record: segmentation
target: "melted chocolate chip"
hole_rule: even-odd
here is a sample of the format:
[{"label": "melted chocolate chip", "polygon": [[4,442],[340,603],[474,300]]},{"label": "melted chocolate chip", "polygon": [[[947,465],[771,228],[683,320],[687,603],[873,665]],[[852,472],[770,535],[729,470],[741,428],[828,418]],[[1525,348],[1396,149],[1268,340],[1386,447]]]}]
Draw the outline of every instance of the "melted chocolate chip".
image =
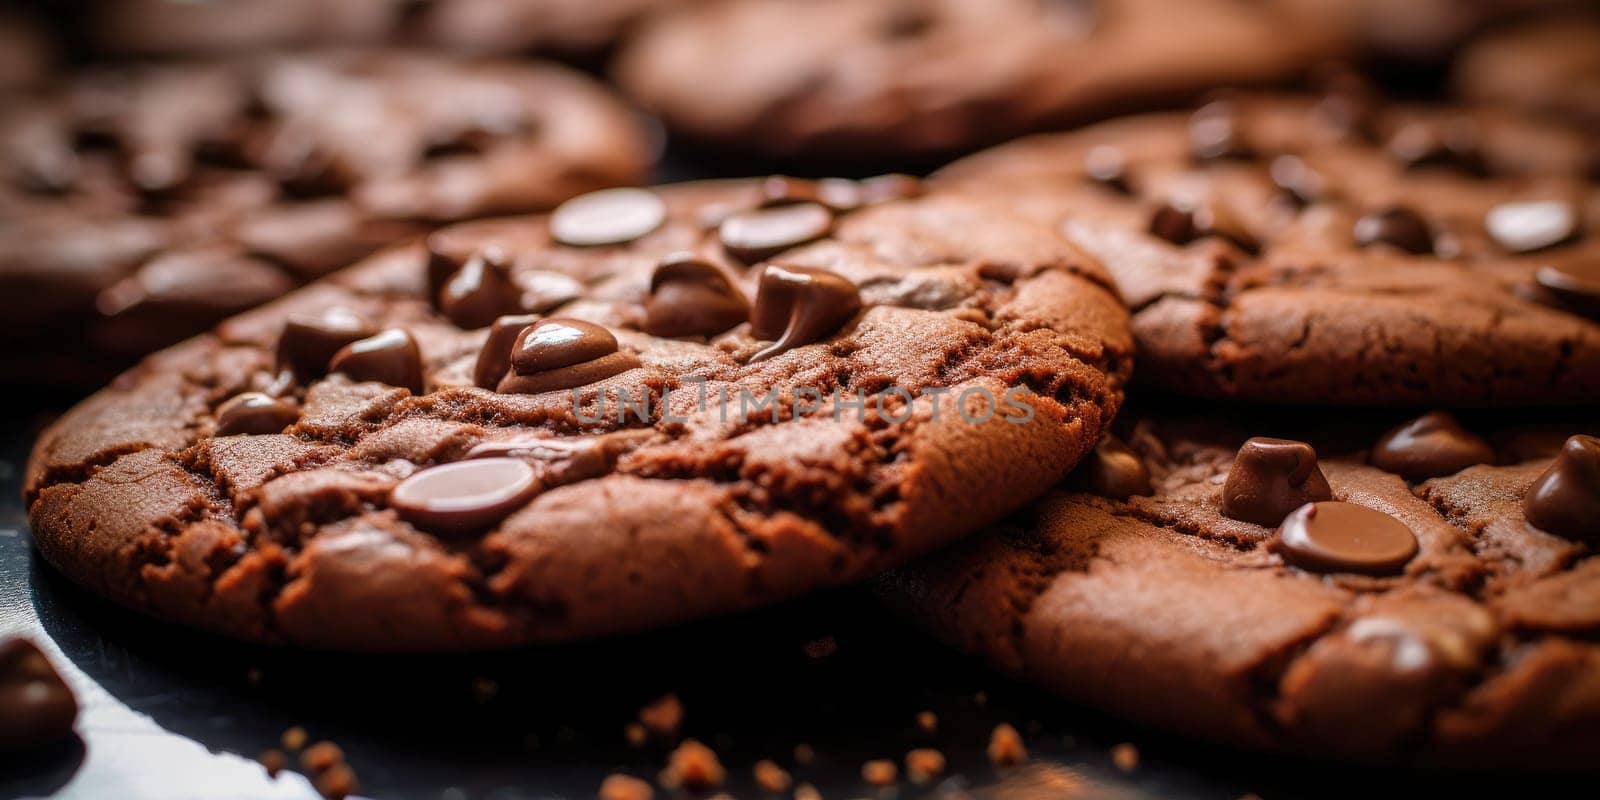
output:
[{"label": "melted chocolate chip", "polygon": [[1309,502],[1332,500],[1332,491],[1317,462],[1317,456],[1312,446],[1304,442],[1263,437],[1249,439],[1240,449],[1224,484],[1221,500],[1221,511],[1228,517],[1264,526],[1276,526],[1291,511]]},{"label": "melted chocolate chip", "polygon": [[1203,161],[1225,159],[1243,159],[1253,156],[1253,149],[1246,140],[1238,111],[1232,103],[1227,101],[1213,101],[1196,110],[1190,118],[1189,133],[1191,150],[1195,158]]},{"label": "melted chocolate chip", "polygon": [[1138,454],[1115,437],[1105,436],[1097,445],[1095,449],[1076,472],[1078,483],[1090,493],[1122,500],[1135,495],[1149,495],[1153,493],[1150,474],[1148,468]]},{"label": "melted chocolate chip", "polygon": [[735,213],[724,219],[719,227],[719,238],[728,253],[748,264],[757,262],[788,249],[826,236],[831,229],[833,219],[832,213],[819,204],[809,202]]},{"label": "melted chocolate chip", "polygon": [[280,370],[287,369],[301,382],[307,382],[325,375],[330,361],[346,345],[377,333],[377,328],[362,315],[346,308],[333,308],[318,316],[293,315],[289,317],[280,336],[277,349],[277,359]]},{"label": "melted chocolate chip", "polygon": [[34,643],[19,637],[0,642],[0,752],[18,752],[36,749],[59,741],[71,735],[78,710],[77,702],[69,687]]},{"label": "melted chocolate chip", "polygon": [[1378,468],[1401,475],[1411,482],[1453,474],[1470,466],[1494,462],[1494,451],[1486,441],[1462,428],[1450,413],[1435,410],[1391,430],[1377,442],[1370,456],[1371,463]]},{"label": "melted chocolate chip", "polygon": [[1427,221],[1409,208],[1394,206],[1366,214],[1357,220],[1353,227],[1353,235],[1358,244],[1366,246],[1378,243],[1383,243],[1413,254],[1428,254],[1433,252],[1433,233]]},{"label": "melted chocolate chip", "polygon": [[1567,439],[1551,466],[1532,483],[1524,496],[1523,507],[1527,521],[1540,530],[1570,539],[1592,543],[1600,542],[1600,437],[1576,435]]},{"label": "melted chocolate chip", "polygon": [[497,387],[498,392],[529,394],[574,388],[608,378],[639,366],[638,357],[620,351],[616,337],[604,327],[581,320],[556,318],[542,320],[522,330],[514,343],[510,358],[512,371]]},{"label": "melted chocolate chip", "polygon": [[1131,195],[1133,190],[1129,180],[1127,160],[1121,150],[1111,145],[1100,145],[1092,148],[1085,154],[1084,167],[1085,175],[1092,181],[1120,194]]},{"label": "melted chocolate chip", "polygon": [[665,205],[656,194],[646,189],[632,188],[616,188],[585,194],[564,203],[551,214],[549,222],[551,234],[556,241],[570,246],[598,246],[623,244],[645,236],[662,225],[666,217]]},{"label": "melted chocolate chip", "polygon": [[709,336],[724,332],[747,320],[750,312],[749,304],[742,292],[717,267],[686,252],[667,255],[652,274],[649,297],[646,301],[643,330],[651,335],[663,337]]},{"label": "melted chocolate chip", "polygon": [[602,476],[610,472],[619,456],[652,435],[649,431],[620,431],[597,437],[555,437],[524,435],[479,443],[466,454],[467,459],[492,458],[514,458],[528,462],[535,467],[542,485],[548,488]]},{"label": "melted chocolate chip", "polygon": [[420,350],[414,338],[405,329],[391,328],[370,337],[353,342],[340,350],[330,361],[328,367],[329,372],[343,374],[355,381],[371,381],[408,389],[416,395],[424,392],[424,379]]},{"label": "melted chocolate chip", "polygon": [[1505,202],[1492,208],[1485,216],[1485,229],[1500,246],[1513,253],[1533,252],[1568,241],[1575,236],[1578,226],[1577,212],[1570,203],[1559,201]]},{"label": "melted chocolate chip", "polygon": [[766,267],[761,275],[757,297],[751,317],[751,333],[755,338],[774,342],[753,357],[752,362],[766,360],[792,349],[818,341],[836,332],[860,310],[861,302],[857,287],[846,278],[826,270],[773,264]]},{"label": "melted chocolate chip", "polygon": [[1401,521],[1385,513],[1352,503],[1333,501],[1306,503],[1292,512],[1284,519],[1271,546],[1286,562],[1306,570],[1321,573],[1352,573],[1374,575],[1397,574],[1418,553],[1418,543],[1414,533]]},{"label": "melted chocolate chip", "polygon": [[1552,294],[1565,306],[1577,312],[1600,317],[1600,259],[1585,260],[1570,260],[1546,265],[1539,268],[1535,275],[1537,283]]},{"label": "melted chocolate chip", "polygon": [[491,324],[489,334],[475,363],[474,372],[474,385],[487,389],[495,389],[510,369],[510,356],[517,339],[523,330],[536,323],[540,319],[536,314],[502,316]]},{"label": "melted chocolate chip", "polygon": [[215,436],[252,435],[276,434],[299,421],[300,412],[294,404],[260,392],[245,392],[226,401],[218,408]]},{"label": "melted chocolate chip", "polygon": [[509,274],[510,259],[499,247],[489,247],[474,255],[446,281],[437,296],[438,307],[443,314],[460,328],[474,329],[488,326],[499,316],[521,312],[521,291]]},{"label": "melted chocolate chip", "polygon": [[444,464],[419,471],[391,489],[389,503],[408,522],[426,532],[449,535],[461,535],[482,531],[490,528],[527,503],[541,489],[535,470],[524,461],[511,458],[483,458]]}]

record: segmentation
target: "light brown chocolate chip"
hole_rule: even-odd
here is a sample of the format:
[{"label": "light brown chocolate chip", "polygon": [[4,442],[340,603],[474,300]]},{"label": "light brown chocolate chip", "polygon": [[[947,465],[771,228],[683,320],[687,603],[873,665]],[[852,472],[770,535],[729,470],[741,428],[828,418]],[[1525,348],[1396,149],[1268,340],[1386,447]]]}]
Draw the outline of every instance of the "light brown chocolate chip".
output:
[{"label": "light brown chocolate chip", "polygon": [[834,216],[828,209],[816,203],[808,202],[737,212],[724,219],[719,227],[719,238],[727,252],[747,264],[757,262],[794,247],[826,236],[831,229]]},{"label": "light brown chocolate chip", "polygon": [[407,521],[426,532],[450,535],[461,535],[488,529],[528,502],[540,490],[535,471],[526,461],[510,458],[484,458],[444,464],[419,471],[395,486],[390,492],[390,504]]},{"label": "light brown chocolate chip", "polygon": [[375,335],[378,331],[371,321],[353,310],[341,307],[328,310],[319,315],[293,315],[288,318],[280,335],[277,348],[277,358],[280,370],[288,369],[299,382],[308,382],[326,374],[331,359],[347,344]]},{"label": "light brown chocolate chip", "polygon": [[1576,434],[1567,440],[1552,465],[1531,484],[1524,497],[1524,510],[1527,521],[1534,526],[1549,533],[1579,541],[1600,542],[1600,438]]},{"label": "light brown chocolate chip", "polygon": [[553,238],[560,243],[573,246],[599,246],[623,244],[640,238],[659,228],[667,218],[664,202],[652,190],[636,188],[617,188],[588,193],[567,201],[551,214],[549,225]]},{"label": "light brown chocolate chip", "polygon": [[1255,436],[1240,448],[1224,484],[1221,499],[1221,510],[1227,517],[1264,526],[1276,526],[1292,511],[1309,502],[1332,500],[1331,489],[1319,466],[1315,450],[1306,442]]},{"label": "light brown chocolate chip", "polygon": [[1336,572],[1381,575],[1398,573],[1418,552],[1417,538],[1406,525],[1388,514],[1352,503],[1333,501],[1306,503],[1284,518],[1271,548],[1281,554],[1285,561],[1306,570],[1322,573]]},{"label": "light brown chocolate chip", "polygon": [[300,412],[294,404],[259,392],[245,392],[226,401],[218,408],[215,436],[252,435],[278,434],[299,420]]},{"label": "light brown chocolate chip", "polygon": [[666,256],[651,276],[650,296],[646,299],[643,330],[651,335],[664,337],[709,336],[724,332],[747,320],[750,312],[749,304],[742,292],[715,266],[686,252]]},{"label": "light brown chocolate chip", "polygon": [[424,379],[420,350],[414,338],[403,328],[390,328],[370,337],[351,343],[339,351],[328,364],[329,372],[343,374],[355,381],[372,381],[409,389],[414,395],[424,392]]},{"label": "light brown chocolate chip", "polygon": [[640,366],[638,358],[629,353],[621,352],[615,336],[604,327],[576,319],[547,318],[522,330],[513,345],[510,357],[511,374],[502,380],[497,388],[500,393],[532,394],[573,388],[597,382]]},{"label": "light brown chocolate chip", "polygon": [[1374,466],[1400,475],[1412,481],[1449,475],[1476,464],[1493,463],[1494,451],[1486,441],[1462,428],[1457,420],[1447,412],[1434,411],[1395,428],[1385,434],[1374,447],[1369,460]]},{"label": "light brown chocolate chip", "polygon": [[511,368],[510,358],[513,347],[521,332],[538,321],[539,316],[531,314],[501,316],[491,324],[489,334],[475,363],[474,372],[474,384],[482,388],[495,389]]},{"label": "light brown chocolate chip", "polygon": [[443,285],[436,299],[440,311],[458,327],[472,329],[488,326],[498,317],[522,311],[520,299],[521,291],[510,275],[510,258],[499,247],[487,247],[470,258]]},{"label": "light brown chocolate chip", "polygon": [[758,339],[774,342],[751,358],[753,362],[768,359],[795,348],[818,341],[836,332],[861,309],[861,301],[857,287],[847,279],[827,270],[771,264],[763,270],[751,319],[751,334]]}]

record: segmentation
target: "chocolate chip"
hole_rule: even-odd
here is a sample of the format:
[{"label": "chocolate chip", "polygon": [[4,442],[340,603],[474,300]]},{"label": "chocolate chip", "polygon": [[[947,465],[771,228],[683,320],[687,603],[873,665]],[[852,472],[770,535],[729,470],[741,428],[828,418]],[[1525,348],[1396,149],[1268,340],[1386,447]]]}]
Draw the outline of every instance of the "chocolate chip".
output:
[{"label": "chocolate chip", "polygon": [[1196,223],[1193,207],[1167,202],[1156,208],[1151,217],[1148,229],[1151,234],[1176,245],[1185,245],[1199,237],[1201,231]]},{"label": "chocolate chip", "polygon": [[460,328],[475,329],[490,325],[497,317],[521,311],[520,290],[509,274],[510,259],[499,247],[488,247],[474,255],[446,281],[437,298],[439,310]]},{"label": "chocolate chip", "polygon": [[1333,501],[1306,503],[1292,512],[1283,521],[1271,546],[1286,562],[1306,570],[1321,573],[1353,573],[1373,575],[1396,574],[1418,553],[1416,535],[1401,521],[1385,513],[1352,503]]},{"label": "chocolate chip", "polygon": [[329,372],[343,374],[355,381],[371,381],[408,389],[417,395],[424,392],[424,379],[420,350],[414,338],[405,329],[391,328],[370,337],[353,342],[341,349],[330,361],[328,367]]},{"label": "chocolate chip", "polygon": [[1358,244],[1365,246],[1381,242],[1413,254],[1428,254],[1433,252],[1433,233],[1427,221],[1415,212],[1405,207],[1394,206],[1366,214],[1357,220],[1353,227],[1353,235]]},{"label": "chocolate chip", "polygon": [[510,369],[510,356],[517,338],[521,332],[539,320],[536,314],[502,316],[491,324],[489,334],[475,363],[474,382],[476,386],[487,389],[495,389]]},{"label": "chocolate chip", "polygon": [[616,188],[585,194],[564,203],[551,214],[549,222],[551,234],[559,243],[575,246],[597,246],[623,244],[645,236],[664,223],[666,216],[665,205],[656,194],[646,189],[632,188]]},{"label": "chocolate chip", "polygon": [[729,253],[747,264],[757,262],[788,249],[826,236],[832,225],[832,213],[817,203],[798,203],[785,206],[737,212],[724,219],[719,228],[719,237],[724,247]]},{"label": "chocolate chip", "polygon": [[601,436],[559,437],[524,435],[483,442],[473,447],[466,455],[467,459],[492,458],[515,458],[532,463],[540,476],[540,483],[547,488],[599,477],[611,471],[617,458],[650,436],[650,431],[625,431]]},{"label": "chocolate chip", "polygon": [[0,643],[0,752],[18,752],[34,749],[57,742],[71,735],[79,707],[69,687],[34,643],[19,637]]},{"label": "chocolate chip", "polygon": [[1537,283],[1552,294],[1564,305],[1577,312],[1600,317],[1600,259],[1590,257],[1585,260],[1571,260],[1542,266],[1534,273]]},{"label": "chocolate chip", "polygon": [[1269,174],[1273,182],[1293,204],[1300,208],[1311,205],[1327,198],[1329,193],[1326,179],[1298,157],[1290,155],[1281,155],[1272,160],[1269,169]]},{"label": "chocolate chip", "polygon": [[742,292],[716,267],[686,251],[667,256],[652,274],[650,294],[645,303],[644,332],[663,337],[708,336],[724,332],[747,320],[749,316],[749,304]]},{"label": "chocolate chip", "polygon": [[395,486],[390,493],[389,504],[408,522],[426,532],[449,535],[469,534],[490,528],[527,503],[540,489],[535,470],[526,462],[511,458],[482,458],[444,464],[419,471]]},{"label": "chocolate chip", "polygon": [[377,328],[367,318],[347,308],[332,308],[317,316],[293,315],[289,317],[280,336],[277,349],[277,361],[280,369],[290,370],[298,381],[307,382],[325,375],[330,361],[346,345],[377,333]]},{"label": "chocolate chip", "polygon": [[1485,216],[1485,226],[1490,235],[1500,246],[1513,253],[1522,253],[1535,251],[1568,241],[1576,234],[1578,225],[1577,212],[1570,203],[1560,201],[1505,202],[1490,209]]},{"label": "chocolate chip", "polygon": [[1198,160],[1239,159],[1248,158],[1253,155],[1253,150],[1246,140],[1237,109],[1232,102],[1219,100],[1207,104],[1196,110],[1191,117],[1189,125],[1189,135],[1192,155]]},{"label": "chocolate chip", "polygon": [[1600,438],[1586,435],[1576,435],[1567,439],[1551,466],[1532,483],[1524,496],[1523,507],[1527,521],[1536,528],[1552,534],[1575,540],[1593,543],[1600,542]]},{"label": "chocolate chip", "polygon": [[1085,155],[1084,166],[1085,175],[1092,181],[1120,194],[1132,195],[1132,188],[1129,179],[1126,158],[1120,149],[1109,145],[1101,145],[1090,148]]},{"label": "chocolate chip", "polygon": [[260,392],[245,392],[226,401],[218,408],[215,436],[252,435],[276,434],[299,421],[300,413],[295,405]]},{"label": "chocolate chip", "polygon": [[639,366],[639,360],[632,354],[621,352],[615,336],[606,328],[583,320],[554,318],[541,320],[520,332],[513,346],[510,358],[512,371],[497,387],[498,392],[529,394],[574,388],[608,378]]},{"label": "chocolate chip", "polygon": [[1122,500],[1135,495],[1149,495],[1153,493],[1149,470],[1138,454],[1115,437],[1105,436],[1097,445],[1095,449],[1076,472],[1077,480],[1088,492]]},{"label": "chocolate chip", "polygon": [[751,333],[755,338],[774,342],[753,357],[752,362],[768,359],[794,348],[815,342],[834,333],[855,316],[862,305],[857,287],[846,278],[827,270],[771,264],[761,274],[756,302],[751,317]]},{"label": "chocolate chip", "polygon": [[1389,431],[1377,442],[1370,456],[1371,463],[1378,468],[1401,475],[1411,482],[1453,474],[1472,465],[1490,463],[1495,459],[1493,449],[1485,440],[1463,429],[1452,415],[1443,411],[1433,411]]},{"label": "chocolate chip", "polygon": [[1401,127],[1390,137],[1388,149],[1392,156],[1409,169],[1425,167],[1446,167],[1460,170],[1476,175],[1487,174],[1486,160],[1481,150],[1476,126],[1471,120],[1461,119],[1442,123],[1415,122]]},{"label": "chocolate chip", "polygon": [[1315,450],[1305,442],[1263,437],[1249,439],[1240,449],[1224,484],[1220,508],[1227,517],[1266,526],[1278,525],[1289,512],[1309,502],[1332,499],[1331,489],[1317,462]]},{"label": "chocolate chip", "polygon": [[919,197],[924,193],[922,181],[914,176],[897,173],[892,173],[866,178],[859,182],[861,203],[867,205]]},{"label": "chocolate chip", "polygon": [[1197,206],[1180,200],[1164,203],[1153,212],[1149,225],[1150,233],[1174,244],[1184,245],[1204,236],[1214,236],[1228,240],[1249,253],[1259,250],[1259,242],[1237,217],[1221,204],[1211,203]]},{"label": "chocolate chip", "polygon": [[462,266],[462,262],[436,247],[431,238],[427,243],[427,258],[426,271],[428,283],[428,298],[433,301],[437,301],[445,285],[449,280]]}]

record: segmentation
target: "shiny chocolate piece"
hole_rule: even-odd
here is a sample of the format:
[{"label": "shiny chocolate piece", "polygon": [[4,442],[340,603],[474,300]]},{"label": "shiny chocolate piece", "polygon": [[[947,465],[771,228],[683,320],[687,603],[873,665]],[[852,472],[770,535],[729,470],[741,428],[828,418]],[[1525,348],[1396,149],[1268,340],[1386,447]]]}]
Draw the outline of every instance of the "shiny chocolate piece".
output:
[{"label": "shiny chocolate piece", "polygon": [[513,458],[480,458],[445,464],[421,470],[395,486],[390,492],[389,503],[403,519],[425,532],[454,536],[487,530],[526,504],[541,488],[534,468],[524,461]]},{"label": "shiny chocolate piece", "polygon": [[427,252],[426,275],[428,283],[428,290],[427,297],[431,300],[437,301],[445,285],[449,280],[462,267],[462,262],[438,249],[434,246],[434,242],[430,239],[427,244]]},{"label": "shiny chocolate piece", "polygon": [[1224,483],[1221,499],[1221,513],[1231,518],[1268,527],[1278,525],[1288,513],[1308,502],[1332,500],[1331,489],[1318,464],[1315,450],[1305,442],[1256,436],[1245,442],[1239,451]]},{"label": "shiny chocolate piece", "polygon": [[1565,538],[1592,543],[1600,542],[1600,438],[1586,435],[1575,435],[1567,439],[1551,466],[1533,481],[1524,495],[1523,507],[1527,522],[1540,530]]},{"label": "shiny chocolate piece", "polygon": [[651,278],[650,294],[645,303],[644,332],[661,337],[710,336],[724,332],[747,320],[750,312],[749,302],[731,280],[715,266],[687,252],[670,254],[658,265]]},{"label": "shiny chocolate piece", "polygon": [[1176,245],[1184,245],[1190,243],[1201,235],[1201,230],[1196,222],[1194,208],[1169,202],[1157,207],[1152,214],[1148,229],[1151,234]]},{"label": "shiny chocolate piece", "polygon": [[1492,208],[1485,214],[1485,228],[1496,243],[1511,253],[1525,253],[1544,249],[1570,240],[1577,234],[1578,220],[1576,209],[1570,203],[1559,201],[1504,202]]},{"label": "shiny chocolate piece", "polygon": [[559,243],[580,247],[624,244],[643,237],[660,227],[666,219],[666,208],[659,196],[647,189],[633,188],[617,188],[592,192],[569,200],[552,212],[549,222],[552,237]]},{"label": "shiny chocolate piece", "polygon": [[827,270],[771,264],[765,268],[760,278],[758,293],[751,317],[751,336],[774,343],[752,357],[752,362],[763,361],[795,348],[818,341],[836,332],[861,309],[861,301],[857,287],[846,278]]},{"label": "shiny chocolate piece", "polygon": [[1120,194],[1131,195],[1133,191],[1129,180],[1127,159],[1120,149],[1109,145],[1100,145],[1092,148],[1085,154],[1084,165],[1085,175],[1092,181]]},{"label": "shiny chocolate piece", "polygon": [[1453,415],[1443,411],[1433,411],[1388,431],[1376,444],[1369,459],[1374,466],[1399,475],[1412,482],[1453,474],[1472,465],[1493,463],[1495,454],[1488,442],[1462,428]]},{"label": "shiny chocolate piece", "polygon": [[1401,521],[1383,512],[1349,502],[1325,501],[1303,504],[1284,519],[1270,548],[1290,564],[1316,573],[1351,573],[1371,575],[1397,575],[1419,550],[1415,534]]},{"label": "shiny chocolate piece", "polygon": [[554,437],[523,434],[504,439],[486,441],[474,446],[466,455],[466,459],[495,458],[514,458],[530,462],[539,474],[540,483],[547,488],[599,477],[610,472],[619,456],[653,435],[648,429],[618,432],[596,437]]},{"label": "shiny chocolate piece", "polygon": [[43,747],[60,741],[71,735],[78,711],[76,699],[66,683],[33,641],[18,637],[0,643],[0,753],[18,753]]},{"label": "shiny chocolate piece", "polygon": [[1600,259],[1588,260],[1568,260],[1542,266],[1534,273],[1538,285],[1553,294],[1566,306],[1576,311],[1592,316],[1600,317]]},{"label": "shiny chocolate piece", "polygon": [[1427,221],[1413,210],[1403,207],[1393,206],[1366,214],[1357,220],[1353,227],[1353,235],[1358,244],[1365,246],[1381,243],[1389,245],[1409,253],[1421,255],[1433,253],[1433,232]]},{"label": "shiny chocolate piece", "polygon": [[1216,203],[1196,205],[1179,200],[1162,204],[1152,214],[1149,226],[1149,233],[1177,245],[1185,245],[1201,237],[1212,236],[1225,239],[1250,253],[1259,250],[1259,242],[1243,223],[1223,205]]},{"label": "shiny chocolate piece", "polygon": [[620,351],[615,335],[602,326],[576,319],[553,318],[541,320],[518,333],[510,355],[511,373],[500,382],[496,390],[502,393],[530,394],[569,389],[603,380],[639,366],[640,362],[636,356]]},{"label": "shiny chocolate piece", "polygon": [[294,404],[260,392],[244,392],[223,403],[216,411],[217,423],[214,436],[253,435],[276,434],[297,423],[300,417],[300,411]]},{"label": "shiny chocolate piece", "polygon": [[277,360],[280,370],[290,370],[299,382],[307,382],[326,375],[329,363],[336,353],[351,343],[374,335],[379,331],[372,322],[355,311],[341,307],[328,310],[317,316],[295,315],[288,318],[278,341]]},{"label": "shiny chocolate piece", "polygon": [[510,355],[518,337],[525,329],[534,324],[541,318],[537,314],[501,316],[491,324],[489,334],[475,363],[474,374],[474,385],[487,389],[495,389],[511,368]]},{"label": "shiny chocolate piece", "polygon": [[1243,132],[1237,108],[1230,102],[1219,100],[1206,104],[1195,111],[1190,119],[1189,132],[1191,151],[1196,159],[1202,161],[1250,158],[1254,152]]},{"label": "shiny chocolate piece", "polygon": [[436,298],[440,311],[460,328],[473,329],[489,326],[499,316],[521,312],[521,290],[510,276],[510,259],[504,251],[497,247],[489,247],[473,255],[444,284]]},{"label": "shiny chocolate piece", "polygon": [[757,262],[791,248],[826,236],[832,228],[833,215],[828,209],[816,203],[805,202],[776,207],[737,212],[724,219],[718,229],[720,240],[728,253],[748,264]]},{"label": "shiny chocolate piece", "polygon": [[1077,483],[1087,491],[1097,495],[1117,499],[1124,499],[1137,495],[1152,495],[1153,491],[1149,469],[1140,456],[1120,440],[1108,435],[1102,438],[1094,450],[1076,472]]},{"label": "shiny chocolate piece", "polygon": [[420,350],[414,338],[403,328],[390,328],[370,337],[353,342],[341,349],[329,362],[328,372],[343,374],[355,381],[371,381],[408,389],[414,394],[423,394],[424,380]]}]

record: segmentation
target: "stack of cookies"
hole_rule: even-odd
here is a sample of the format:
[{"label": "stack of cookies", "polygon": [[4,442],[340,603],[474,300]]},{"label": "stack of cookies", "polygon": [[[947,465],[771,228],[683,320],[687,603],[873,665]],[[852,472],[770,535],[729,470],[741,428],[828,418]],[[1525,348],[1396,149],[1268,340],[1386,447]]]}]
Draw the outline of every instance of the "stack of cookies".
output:
[{"label": "stack of cookies", "polygon": [[[685,0],[667,3],[351,3],[323,26],[311,3],[237,1],[186,14],[163,2],[128,2],[94,14],[90,37],[104,53],[204,57],[79,68],[0,113],[0,288],[35,299],[0,324],[0,371],[12,383],[73,383],[145,357],[41,433],[26,469],[24,495],[38,553],[80,585],[151,615],[252,642],[336,650],[450,653],[558,643],[661,628],[868,580],[896,614],[1003,673],[1117,716],[1238,747],[1361,762],[1524,768],[1592,765],[1600,753],[1600,192],[1592,81],[1600,62],[1567,54],[1509,77],[1503,65],[1557,34],[1600,53],[1600,27],[1530,22],[1459,59],[1452,99],[1394,100],[1355,71],[1318,68],[1326,59],[1433,54],[1510,4],[1418,4],[1402,26],[1379,26],[1370,3]],[[530,51],[610,55],[618,85],[691,147],[793,169],[847,165],[855,177],[707,179],[648,187],[650,132],[594,79],[522,57]],[[1077,124],[993,147],[918,178],[886,169]],[[670,172],[721,173],[722,159]]]}]

